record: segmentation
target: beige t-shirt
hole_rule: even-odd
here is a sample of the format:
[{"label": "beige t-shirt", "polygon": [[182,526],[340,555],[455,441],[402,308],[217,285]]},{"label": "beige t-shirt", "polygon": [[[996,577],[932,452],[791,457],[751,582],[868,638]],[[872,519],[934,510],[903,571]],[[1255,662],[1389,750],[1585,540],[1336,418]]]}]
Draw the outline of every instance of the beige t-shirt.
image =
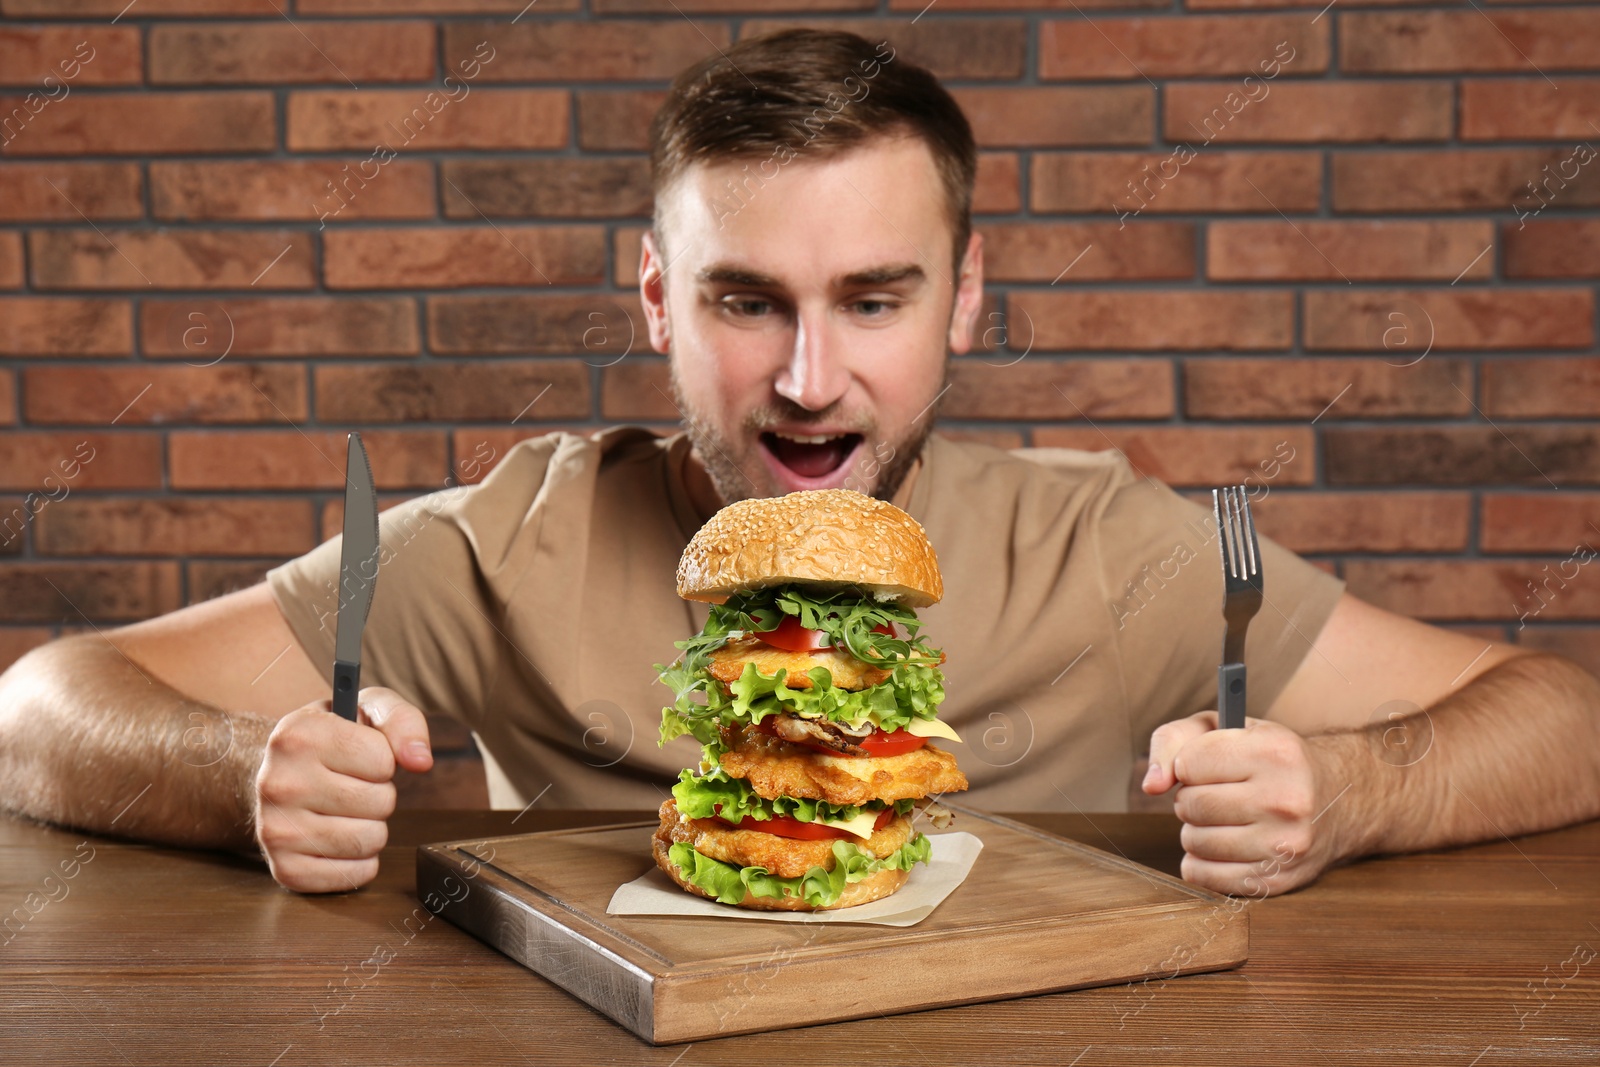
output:
[{"label": "beige t-shirt", "polygon": [[[389,686],[424,709],[453,715],[473,730],[486,759],[492,806],[519,809],[534,799],[551,808],[653,808],[699,751],[690,737],[658,747],[660,710],[672,697],[651,666],[677,657],[673,644],[700,631],[709,608],[677,597],[674,572],[682,549],[703,522],[685,488],[686,434],[660,437],[641,427],[620,426],[585,436],[560,432],[520,442],[477,486],[443,489],[383,512],[378,583],[363,639],[362,684]],[[962,801],[993,810],[1125,811],[1130,771],[1156,725],[1215,705],[1215,681],[1223,634],[1221,574],[1210,511],[1137,474],[1119,454],[1055,448],[1008,450],[933,435],[895,501],[923,524],[937,555],[946,590],[943,601],[918,612],[929,643],[947,652],[942,716],[964,739],[948,746],[972,784]],[[1261,716],[1287,682],[1342,594],[1344,582],[1262,537],[1266,601],[1247,631],[1248,713]],[[267,574],[273,594],[314,664],[331,675],[341,538],[337,537]]]}]

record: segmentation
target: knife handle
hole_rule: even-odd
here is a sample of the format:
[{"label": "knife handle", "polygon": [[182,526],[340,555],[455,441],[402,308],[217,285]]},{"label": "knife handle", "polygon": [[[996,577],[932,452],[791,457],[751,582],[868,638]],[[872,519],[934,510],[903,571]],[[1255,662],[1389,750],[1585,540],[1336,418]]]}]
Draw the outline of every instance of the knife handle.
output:
[{"label": "knife handle", "polygon": [[343,718],[353,722],[357,720],[357,698],[359,690],[360,667],[359,663],[336,660],[334,666],[332,708],[333,712]]},{"label": "knife handle", "polygon": [[1242,729],[1245,725],[1246,691],[1246,668],[1243,662],[1220,665],[1218,669],[1218,697],[1219,727],[1227,729]]}]

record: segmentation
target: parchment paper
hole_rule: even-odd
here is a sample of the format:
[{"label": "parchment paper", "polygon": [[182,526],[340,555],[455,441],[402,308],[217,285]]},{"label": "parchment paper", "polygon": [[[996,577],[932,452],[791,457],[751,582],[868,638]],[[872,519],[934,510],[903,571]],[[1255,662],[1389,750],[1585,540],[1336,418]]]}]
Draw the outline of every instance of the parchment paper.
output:
[{"label": "parchment paper", "polygon": [[610,915],[669,915],[788,922],[847,922],[903,927],[915,925],[932,912],[967,877],[983,846],[980,839],[966,831],[928,835],[933,845],[929,864],[915,864],[904,887],[887,898],[846,908],[815,912],[766,911],[727,905],[689,893],[672,882],[658,867],[652,866],[646,874],[617,888],[606,910]]}]

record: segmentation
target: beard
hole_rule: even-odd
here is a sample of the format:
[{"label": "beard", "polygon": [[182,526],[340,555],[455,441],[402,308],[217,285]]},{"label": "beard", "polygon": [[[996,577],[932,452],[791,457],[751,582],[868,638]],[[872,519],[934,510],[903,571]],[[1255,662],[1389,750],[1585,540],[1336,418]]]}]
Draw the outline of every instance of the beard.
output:
[{"label": "beard", "polygon": [[[857,448],[843,485],[889,503],[918,459],[935,424],[935,406],[947,388],[942,380],[933,402],[915,419],[908,431],[897,440],[876,439],[876,422],[868,418],[839,417],[837,405],[813,412],[783,397],[751,411],[742,422],[740,439],[729,440],[686,399],[678,378],[676,358],[669,358],[669,386],[696,456],[725,505],[749,498],[780,495],[786,490],[771,484],[766,466],[752,451],[761,448],[757,435],[778,425],[804,426],[830,424],[863,435],[862,446]],[[948,377],[948,358],[943,377]]]}]

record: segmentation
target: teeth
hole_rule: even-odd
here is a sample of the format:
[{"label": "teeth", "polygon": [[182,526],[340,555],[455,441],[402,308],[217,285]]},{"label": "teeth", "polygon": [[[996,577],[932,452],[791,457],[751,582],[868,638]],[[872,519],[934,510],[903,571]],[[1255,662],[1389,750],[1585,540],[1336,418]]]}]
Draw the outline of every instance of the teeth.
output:
[{"label": "teeth", "polygon": [[776,431],[775,435],[801,444],[823,444],[829,441],[843,437],[843,434],[825,435],[803,435]]}]

